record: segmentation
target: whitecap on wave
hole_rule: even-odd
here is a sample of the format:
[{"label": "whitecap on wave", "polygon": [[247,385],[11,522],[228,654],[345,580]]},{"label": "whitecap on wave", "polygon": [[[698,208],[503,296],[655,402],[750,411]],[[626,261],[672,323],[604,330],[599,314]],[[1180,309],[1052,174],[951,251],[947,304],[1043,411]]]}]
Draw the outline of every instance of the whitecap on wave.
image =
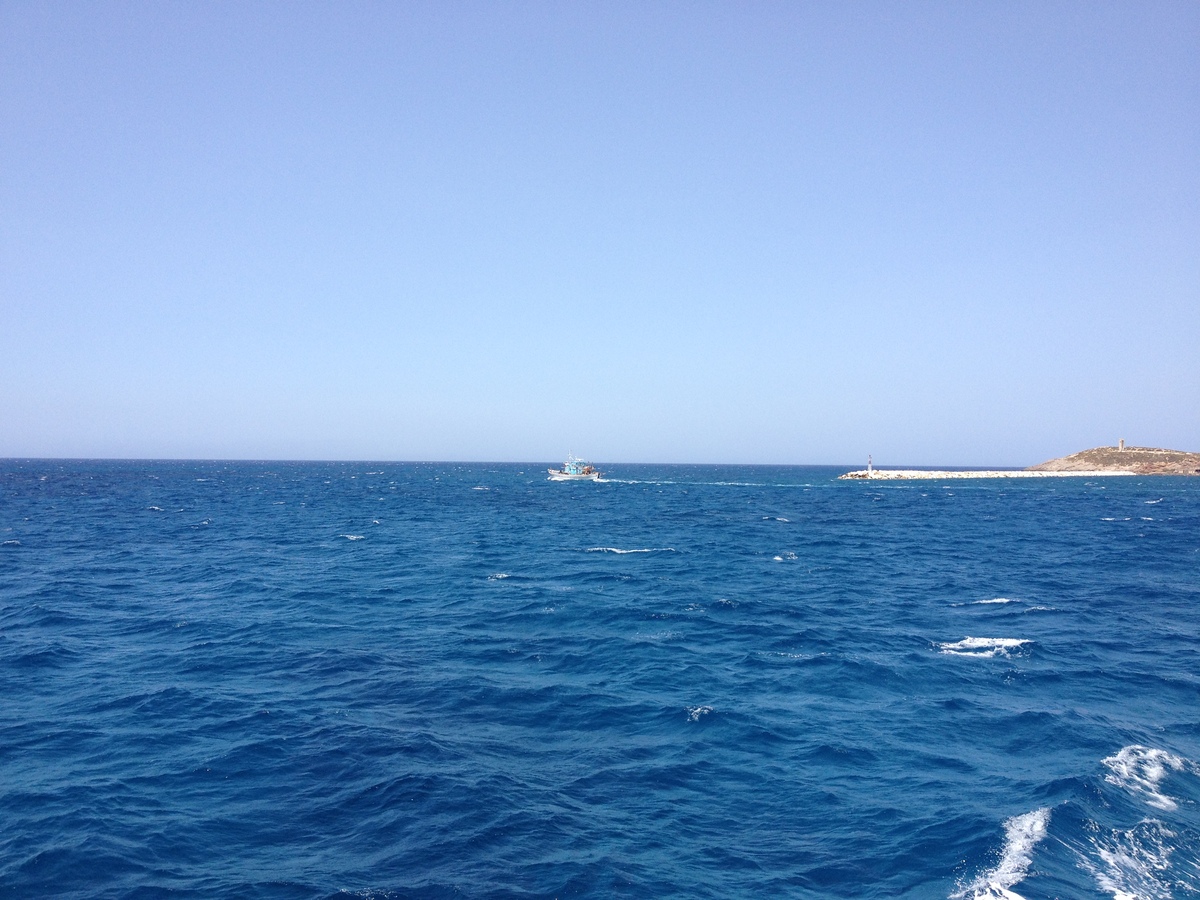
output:
[{"label": "whitecap on wave", "polygon": [[690,722],[698,722],[701,717],[710,713],[713,711],[713,706],[703,705],[702,706],[688,707],[688,717]]},{"label": "whitecap on wave", "polygon": [[1104,777],[1108,783],[1121,787],[1142,798],[1147,804],[1160,810],[1169,811],[1177,809],[1178,802],[1160,791],[1162,783],[1169,773],[1189,771],[1200,774],[1196,766],[1188,761],[1164,750],[1137,745],[1131,745],[1123,748],[1115,755],[1104,759],[1103,763],[1110,772]]},{"label": "whitecap on wave", "polygon": [[674,548],[648,548],[624,549],[609,547],[594,547],[586,549],[588,553],[598,552],[603,552],[619,554],[651,553],[662,552],[676,552]]},{"label": "whitecap on wave", "polygon": [[936,645],[942,653],[964,656],[983,657],[994,657],[998,655],[1010,656],[1012,652],[1018,651],[1031,642],[1027,639],[1005,638],[986,638],[969,636],[957,642],[941,642]]},{"label": "whitecap on wave", "polygon": [[342,534],[338,535],[345,538],[351,541],[356,541],[365,539],[363,535]]},{"label": "whitecap on wave", "polygon": [[1041,808],[1031,812],[1012,817],[1004,823],[1005,843],[999,863],[993,868],[978,875],[974,880],[951,895],[951,900],[1022,900],[1021,895],[1010,890],[1025,878],[1032,861],[1032,850],[1046,835],[1051,812],[1049,808]]},{"label": "whitecap on wave", "polygon": [[968,601],[955,602],[950,605],[956,607],[961,607],[979,605],[1004,605],[1023,602],[1023,601],[1011,598],[1000,597],[983,599]]}]

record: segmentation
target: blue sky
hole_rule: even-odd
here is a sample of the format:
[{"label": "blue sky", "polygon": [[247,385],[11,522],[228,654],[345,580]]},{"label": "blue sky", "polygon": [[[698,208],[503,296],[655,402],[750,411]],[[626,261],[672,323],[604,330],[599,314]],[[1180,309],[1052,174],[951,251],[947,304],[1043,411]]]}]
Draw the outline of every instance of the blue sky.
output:
[{"label": "blue sky", "polygon": [[598,461],[832,463],[1023,465],[1123,438],[1131,443],[1200,450],[1200,7],[1197,3],[17,3],[0,0],[0,456],[553,460],[570,450]]}]

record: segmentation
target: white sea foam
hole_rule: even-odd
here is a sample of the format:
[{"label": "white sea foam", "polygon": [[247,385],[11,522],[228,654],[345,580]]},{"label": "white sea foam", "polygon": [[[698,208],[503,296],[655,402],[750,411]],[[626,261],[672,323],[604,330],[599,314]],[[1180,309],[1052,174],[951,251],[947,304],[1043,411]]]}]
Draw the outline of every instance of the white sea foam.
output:
[{"label": "white sea foam", "polygon": [[669,630],[660,632],[648,633],[638,632],[633,636],[632,640],[637,643],[658,643],[673,640],[679,636],[678,631]]},{"label": "white sea foam", "polygon": [[1149,819],[1128,830],[1113,830],[1109,835],[1091,838],[1090,852],[1080,854],[1080,863],[1093,877],[1098,887],[1112,896],[1114,900],[1171,900],[1173,895],[1170,884],[1174,879],[1168,874],[1173,847],[1170,840],[1176,835],[1157,820]]},{"label": "white sea foam", "polygon": [[786,551],[781,554],[774,557],[774,561],[781,561],[796,560],[798,557],[794,552]]},{"label": "white sea foam", "polygon": [[761,518],[765,521],[775,521],[787,523],[791,520],[783,517],[768,516],[764,516]]},{"label": "white sea foam", "polygon": [[21,546],[21,541],[13,539],[15,540],[5,540],[2,545],[9,546]]},{"label": "white sea foam", "polygon": [[1123,748],[1116,754],[1103,760],[1104,765],[1109,769],[1109,774],[1104,777],[1106,781],[1142,797],[1148,805],[1166,811],[1176,810],[1177,802],[1160,791],[1161,784],[1170,772],[1197,771],[1197,767],[1188,761],[1164,750],[1137,745],[1131,745]]},{"label": "white sea foam", "polygon": [[941,652],[954,655],[980,657],[1010,656],[1013,651],[1019,650],[1031,642],[1027,639],[1005,638],[986,638],[969,636],[959,641],[938,643],[937,645]]},{"label": "white sea foam", "polygon": [[151,506],[147,507],[148,512],[149,511],[162,511],[164,510],[160,507],[156,506]]},{"label": "white sea foam", "polygon": [[713,711],[713,707],[705,705],[703,706],[688,707],[689,721],[693,722],[697,722],[701,717],[710,713]]},{"label": "white sea foam", "polygon": [[1146,505],[1151,505],[1159,503],[1165,498],[1157,498],[1159,499],[1145,501]]},{"label": "white sea foam", "polygon": [[652,548],[624,549],[609,547],[589,547],[586,552],[605,552],[619,554],[647,553],[666,552],[676,552],[674,548]]},{"label": "white sea foam", "polygon": [[974,600],[973,605],[1004,604],[1015,602],[1017,602],[1009,598],[995,598],[993,599],[987,599],[975,601]]},{"label": "white sea foam", "polygon": [[342,534],[338,536],[340,536],[345,538],[351,541],[356,541],[364,539],[363,535]]},{"label": "white sea foam", "polygon": [[1051,812],[1049,808],[1041,808],[1031,812],[1012,817],[1004,823],[1005,843],[1000,860],[994,868],[979,875],[968,885],[951,895],[952,900],[967,898],[974,900],[1022,900],[1021,896],[1010,889],[1025,878],[1032,861],[1032,850],[1046,835]]},{"label": "white sea foam", "polygon": [[488,580],[499,580],[506,579],[511,577],[509,573],[502,573],[496,573],[488,576]]}]

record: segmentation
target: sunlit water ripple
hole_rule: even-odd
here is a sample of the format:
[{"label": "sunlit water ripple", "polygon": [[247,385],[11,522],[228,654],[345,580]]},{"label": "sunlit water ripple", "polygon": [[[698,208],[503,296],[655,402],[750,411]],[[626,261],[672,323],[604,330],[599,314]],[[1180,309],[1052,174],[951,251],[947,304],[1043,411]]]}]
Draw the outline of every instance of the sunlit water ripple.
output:
[{"label": "sunlit water ripple", "polygon": [[836,482],[837,469],[615,466],[604,483],[551,483],[536,465],[8,461],[0,463],[0,890],[12,897],[856,897],[1188,898],[1200,893],[1200,478],[1133,478],[883,483]]}]

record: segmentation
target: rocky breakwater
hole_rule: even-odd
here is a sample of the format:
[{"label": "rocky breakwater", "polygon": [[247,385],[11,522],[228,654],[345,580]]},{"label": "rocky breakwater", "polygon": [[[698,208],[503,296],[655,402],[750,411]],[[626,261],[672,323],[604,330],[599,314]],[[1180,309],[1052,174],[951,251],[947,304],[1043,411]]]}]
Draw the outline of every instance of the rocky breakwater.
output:
[{"label": "rocky breakwater", "polygon": [[1035,478],[1073,476],[1096,476],[1131,475],[1136,473],[1127,471],[1113,470],[1044,471],[1020,470],[928,470],[906,469],[873,469],[852,471],[838,477],[843,480],[933,480],[999,478]]}]

